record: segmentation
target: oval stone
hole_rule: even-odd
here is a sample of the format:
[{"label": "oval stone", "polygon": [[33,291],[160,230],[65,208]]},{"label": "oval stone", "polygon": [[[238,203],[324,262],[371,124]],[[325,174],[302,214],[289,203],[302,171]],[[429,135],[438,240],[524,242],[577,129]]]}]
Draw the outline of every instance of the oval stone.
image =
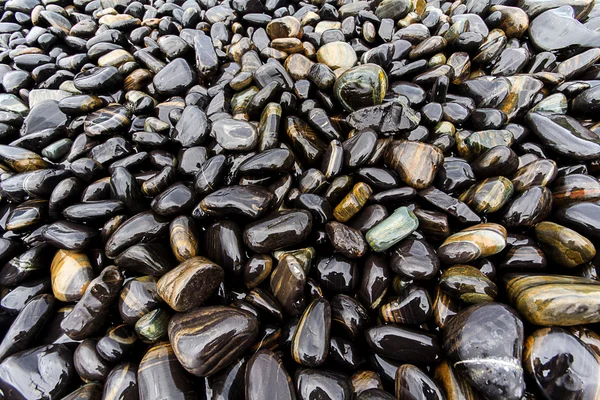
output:
[{"label": "oval stone", "polygon": [[188,312],[175,315],[171,320],[168,328],[169,338],[176,356],[183,367],[189,372],[197,376],[208,376],[224,368],[234,361],[250,347],[258,333],[258,320],[254,315],[244,310],[221,306],[202,307]]}]

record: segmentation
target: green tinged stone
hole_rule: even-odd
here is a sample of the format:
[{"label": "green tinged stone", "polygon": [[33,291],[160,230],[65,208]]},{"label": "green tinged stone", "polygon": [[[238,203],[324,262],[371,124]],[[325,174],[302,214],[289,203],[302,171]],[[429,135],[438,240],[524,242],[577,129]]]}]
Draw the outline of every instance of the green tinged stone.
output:
[{"label": "green tinged stone", "polygon": [[393,212],[389,217],[382,221],[367,232],[366,239],[373,251],[378,252],[383,252],[390,248],[405,238],[417,229],[419,224],[417,217],[406,207],[400,207]]}]

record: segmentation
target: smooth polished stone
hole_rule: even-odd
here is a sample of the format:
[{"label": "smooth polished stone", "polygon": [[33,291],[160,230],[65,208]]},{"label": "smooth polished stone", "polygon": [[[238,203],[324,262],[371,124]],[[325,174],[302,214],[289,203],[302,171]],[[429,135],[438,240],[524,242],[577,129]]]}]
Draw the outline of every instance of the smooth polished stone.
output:
[{"label": "smooth polished stone", "polygon": [[490,399],[521,399],[525,388],[524,375],[521,359],[524,338],[523,325],[516,312],[504,304],[491,302],[473,305],[460,312],[446,324],[443,330],[444,342],[444,347],[453,367],[468,380],[471,385]]},{"label": "smooth polished stone", "polygon": [[424,189],[430,186],[434,180],[438,169],[444,161],[444,157],[441,151],[436,147],[423,143],[408,141],[393,141],[387,148],[385,155],[385,163],[394,168],[401,180],[407,184],[417,189]]},{"label": "smooth polished stone", "polygon": [[58,250],[53,259],[50,267],[50,271],[54,296],[60,301],[67,302],[78,301],[83,295],[87,287],[95,276],[88,257],[85,253],[65,250]]},{"label": "smooth polished stone", "polygon": [[192,380],[179,362],[171,346],[168,342],[163,342],[155,345],[150,348],[141,359],[137,373],[137,379],[139,398],[141,400],[149,400],[163,398],[187,400],[193,400],[198,398]]},{"label": "smooth polished stone", "polygon": [[295,400],[296,396],[294,386],[291,378],[285,368],[281,359],[277,353],[267,349],[264,349],[257,352],[251,357],[246,366],[245,377],[245,395],[247,400],[279,399],[282,400]]},{"label": "smooth polished stone", "polygon": [[506,230],[503,226],[492,223],[486,223],[470,227],[448,237],[438,249],[437,253],[439,258],[443,263],[452,264],[466,263],[482,257],[487,257],[498,253],[504,249],[506,245]]},{"label": "smooth polished stone", "polygon": [[466,303],[471,304],[493,301],[498,294],[498,290],[495,284],[478,269],[474,267],[463,265],[455,265],[445,270],[440,279],[439,287],[452,297],[459,299]]},{"label": "smooth polished stone", "polygon": [[292,339],[291,348],[292,356],[297,363],[309,367],[315,367],[320,365],[324,362],[329,352],[331,319],[331,308],[329,302],[323,298],[317,298],[309,305],[301,316]]},{"label": "smooth polished stone", "polygon": [[365,335],[367,343],[372,350],[383,356],[406,363],[421,364],[435,362],[441,358],[441,347],[435,335],[422,331],[389,324],[390,325],[382,325],[370,328],[365,331]]},{"label": "smooth polished stone", "polygon": [[432,303],[427,291],[422,288],[415,286],[411,286],[399,297],[391,302],[384,304],[380,309],[380,313],[383,320],[389,323],[400,324],[420,324],[426,322],[432,314]]},{"label": "smooth polished stone", "polygon": [[440,267],[440,261],[437,256],[435,250],[428,241],[421,239],[414,239],[409,237],[405,239],[392,249],[389,264],[391,270],[406,279],[426,280],[431,278],[436,275]]},{"label": "smooth polished stone", "polygon": [[504,279],[509,300],[526,320],[535,325],[549,326],[553,325],[562,326],[570,326],[597,322],[599,318],[596,311],[599,306],[596,293],[600,290],[600,286],[596,281],[585,278],[557,275],[513,274],[508,274]]},{"label": "smooth polished stone", "polygon": [[417,229],[419,225],[419,221],[415,215],[406,207],[399,207],[388,217],[373,227],[366,233],[365,238],[373,251],[380,252],[384,252],[398,243],[408,236]]},{"label": "smooth polished stone", "polygon": [[593,398],[599,395],[600,388],[596,377],[600,371],[600,358],[578,338],[564,329],[557,327],[551,327],[536,330],[526,339],[523,364],[527,372],[543,395],[549,399],[574,398],[578,399]]},{"label": "smooth polished stone", "polygon": [[544,145],[561,155],[572,160],[590,160],[600,157],[600,138],[595,134],[584,126],[577,120],[569,116],[558,114],[545,114],[533,112],[527,114],[526,121],[534,134],[537,136]]},{"label": "smooth polished stone", "polygon": [[514,191],[512,182],[508,179],[502,176],[488,178],[472,186],[460,195],[459,199],[469,206],[476,212],[480,214],[486,214],[493,213],[499,210],[509,201],[512,196]]},{"label": "smooth polished stone", "polygon": [[177,358],[185,369],[196,376],[208,376],[224,368],[245,352],[258,334],[258,321],[254,315],[242,310],[221,306],[200,307],[185,313],[174,315],[169,324],[169,338]]},{"label": "smooth polished stone", "polygon": [[77,379],[72,360],[72,353],[67,346],[60,344],[52,344],[39,347],[35,347],[18,353],[4,360],[0,365],[0,389],[11,398],[26,399],[61,398],[70,391],[71,385],[75,383]]},{"label": "smooth polished stone", "polygon": [[410,364],[404,364],[398,368],[396,375],[395,390],[397,399],[408,398],[421,399],[442,400],[446,398],[444,393],[432,379],[419,368]]},{"label": "smooth polished stone", "polygon": [[[333,89],[336,97],[347,111],[351,112],[361,108],[381,104],[387,91],[388,83],[387,73],[378,65],[374,64],[365,64],[345,70],[336,80]],[[329,46],[344,46],[339,42],[334,42],[321,47],[316,55],[319,59],[319,53],[329,50]],[[334,69],[332,65],[327,65]],[[337,53],[339,55],[344,53]]]},{"label": "smooth polished stone", "polygon": [[102,395],[102,400],[117,400],[119,399],[126,400],[139,398],[137,379],[138,364],[128,362],[117,364],[108,374]]},{"label": "smooth polished stone", "polygon": [[325,400],[332,400],[336,399],[343,400],[348,400],[352,399],[352,390],[350,381],[343,374],[332,371],[312,369],[304,369],[297,372],[295,376],[297,395],[298,393],[298,400],[307,400],[317,398]]},{"label": "smooth polished stone", "polygon": [[42,330],[51,317],[54,311],[56,300],[51,294],[41,294],[31,299],[19,313],[4,335],[0,345],[0,360],[4,360],[8,357],[20,351],[27,349],[30,345],[34,344],[34,339]]},{"label": "smooth polished stone", "polygon": [[312,228],[312,216],[307,210],[293,210],[278,211],[271,214],[267,217],[247,225],[244,231],[244,243],[252,250],[258,253],[265,253],[299,243],[306,239]]},{"label": "smooth polished stone", "polygon": [[116,266],[108,266],[102,270],[99,276],[90,282],[85,291],[82,297],[71,312],[61,322],[61,328],[72,340],[79,340],[87,338],[97,332],[106,318],[113,301],[119,293],[123,280],[123,276]]},{"label": "smooth polished stone", "polygon": [[537,240],[540,246],[549,257],[555,262],[564,267],[572,268],[590,261],[596,255],[596,248],[590,240],[573,230],[552,222],[544,221],[535,226],[535,231]]},{"label": "smooth polished stone", "polygon": [[293,316],[298,315],[304,311],[306,301],[304,293],[306,282],[306,273],[297,259],[291,255],[287,255],[281,259],[271,275],[269,286],[271,291],[287,313]]},{"label": "smooth polished stone", "polygon": [[508,227],[532,227],[545,219],[551,212],[553,204],[553,194],[548,188],[540,186],[534,186],[518,194],[507,205],[502,218],[504,225]]},{"label": "smooth polished stone", "polygon": [[273,193],[269,190],[260,186],[254,185],[234,185],[225,187],[207,195],[200,203],[200,208],[209,215],[222,216],[230,214],[239,215],[255,219],[260,217],[266,213],[273,199]]},{"label": "smooth polished stone", "polygon": [[163,218],[149,211],[146,211],[135,215],[123,223],[110,237],[106,243],[105,248],[106,255],[109,257],[115,257],[132,245],[149,242],[158,237],[164,234],[168,231],[169,222]]},{"label": "smooth polished stone", "polygon": [[85,339],[78,346],[74,353],[73,360],[75,369],[81,378],[87,381],[97,381],[101,382],[105,381],[107,376],[110,371],[110,364],[97,353],[96,348],[97,341],[94,339]]}]

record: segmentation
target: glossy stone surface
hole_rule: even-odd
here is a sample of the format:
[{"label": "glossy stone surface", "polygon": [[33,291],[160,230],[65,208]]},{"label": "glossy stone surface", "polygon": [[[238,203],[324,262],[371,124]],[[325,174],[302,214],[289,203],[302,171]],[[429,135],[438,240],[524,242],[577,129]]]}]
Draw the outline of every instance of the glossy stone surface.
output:
[{"label": "glossy stone surface", "polygon": [[[345,71],[337,78],[333,89],[336,97],[347,111],[351,112],[358,109],[374,105],[381,104],[387,90],[388,82],[387,76],[385,72],[380,66],[372,64],[364,64]],[[327,44],[318,51],[323,52],[327,51]],[[343,57],[344,53],[338,53],[338,57]],[[348,62],[350,65],[351,57]],[[337,45],[333,43],[329,45]],[[324,64],[328,65],[325,61]]]},{"label": "glossy stone surface", "polygon": [[258,321],[253,315],[245,311],[228,307],[216,306],[203,307],[184,313],[174,315],[169,324],[169,337],[178,360],[186,370],[197,376],[205,376],[210,375],[225,367],[235,360],[252,343],[258,332]]},{"label": "glossy stone surface", "polygon": [[313,300],[306,309],[300,318],[293,337],[291,345],[292,356],[297,363],[309,367],[315,367],[321,365],[325,360],[329,351],[329,343],[331,320],[331,308],[328,301],[323,298]]},{"label": "glossy stone surface", "polygon": [[112,302],[118,294],[123,280],[121,272],[114,266],[110,266],[103,269],[99,276],[90,282],[85,291],[81,299],[75,306],[72,312],[67,315],[61,323],[62,330],[71,338],[75,340],[80,340],[90,336],[98,330],[106,317]]},{"label": "glossy stone surface", "polygon": [[469,381],[474,387],[488,398],[501,399],[521,399],[525,388],[524,375],[521,359],[524,338],[523,324],[516,313],[508,306],[498,303],[485,303],[471,306],[460,312],[446,324],[443,331],[444,335],[444,347],[449,358],[454,363],[453,367]]},{"label": "glossy stone surface", "polygon": [[548,326],[552,325],[563,326],[570,326],[588,323],[593,323],[598,319],[596,313],[598,307],[595,293],[600,288],[595,281],[585,278],[558,275],[510,274],[505,277],[505,283],[509,300],[526,320],[537,325]]},{"label": "glossy stone surface", "polygon": [[[555,399],[568,397],[577,398],[585,398],[597,396],[598,391],[598,383],[594,378],[600,367],[600,362],[597,354],[592,351],[576,337],[567,331],[559,327],[537,329],[525,342],[525,347],[523,364],[528,374],[535,382],[540,391],[548,398]],[[568,386],[561,382],[569,382]]]},{"label": "glossy stone surface", "polygon": [[571,268],[584,263],[592,259],[596,253],[596,249],[591,241],[573,230],[555,223],[545,221],[536,225],[535,230],[538,242],[543,250],[547,254],[557,263],[564,267]]},{"label": "glossy stone surface", "polygon": [[441,262],[452,264],[465,263],[481,257],[486,257],[497,253],[503,250],[506,245],[506,229],[501,225],[490,223],[475,225],[449,237],[444,242],[438,249],[438,256]]},{"label": "glossy stone surface", "polygon": [[244,243],[254,251],[258,253],[263,253],[293,245],[302,241],[307,237],[310,232],[312,225],[312,216],[308,211],[300,210],[287,210],[273,213],[268,217],[247,225],[244,231]]},{"label": "glossy stone surface", "polygon": [[146,400],[158,398],[169,398],[192,399],[196,398],[196,394],[191,379],[183,368],[176,357],[171,345],[167,343],[159,343],[149,348],[141,360],[137,373],[137,380],[139,396],[141,400]]},{"label": "glossy stone surface", "polygon": [[444,157],[441,151],[433,146],[421,143],[408,141],[393,141],[387,148],[385,155],[385,161],[390,167],[394,168],[401,180],[407,184],[417,189],[424,189],[431,185],[436,175],[438,169],[444,161]]},{"label": "glossy stone surface", "polygon": [[291,378],[285,368],[279,356],[271,350],[264,349],[255,353],[247,363],[245,375],[245,395],[247,400],[256,400],[268,398],[287,400],[292,400],[296,398],[295,391]]},{"label": "glossy stone surface", "polygon": [[441,347],[437,339],[434,335],[421,331],[389,324],[390,325],[382,325],[370,328],[365,331],[365,335],[367,343],[372,350],[386,357],[406,363],[428,363],[437,360],[441,357]]},{"label": "glossy stone surface", "polygon": [[382,252],[387,250],[408,236],[419,227],[419,221],[415,215],[406,207],[400,207],[394,211],[391,215],[372,228],[366,233],[365,238],[373,251]]},{"label": "glossy stone surface", "polygon": [[[70,385],[75,382],[76,376],[72,361],[72,353],[65,345],[58,344],[31,348],[16,354],[4,360],[0,365],[0,387],[4,393],[9,393],[16,398],[58,398],[68,394]],[[47,365],[53,368],[43,368]]]}]

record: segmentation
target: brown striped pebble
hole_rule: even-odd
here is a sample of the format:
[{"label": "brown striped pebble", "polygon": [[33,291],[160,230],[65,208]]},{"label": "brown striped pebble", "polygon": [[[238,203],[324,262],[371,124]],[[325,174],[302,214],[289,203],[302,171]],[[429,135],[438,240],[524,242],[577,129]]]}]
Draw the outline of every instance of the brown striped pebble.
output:
[{"label": "brown striped pebble", "polygon": [[271,275],[270,284],[271,291],[287,313],[293,316],[300,314],[305,309],[305,302],[304,291],[306,283],[306,274],[301,265],[295,257],[287,255],[280,261]]},{"label": "brown striped pebble", "polygon": [[472,186],[460,195],[459,199],[469,206],[472,209],[479,214],[486,214],[495,212],[502,208],[510,199],[513,194],[513,185],[510,180],[502,176],[499,176],[486,179]]},{"label": "brown striped pebble", "polygon": [[178,216],[170,223],[170,240],[171,248],[175,257],[180,263],[199,255],[199,246],[197,234],[194,221],[189,216]]},{"label": "brown striped pebble", "polygon": [[168,331],[170,340],[178,360],[187,371],[197,376],[209,376],[229,365],[245,352],[253,343],[258,333],[258,319],[249,312],[231,307],[219,306],[211,306],[209,307],[201,307],[185,313],[176,314],[170,321]]},{"label": "brown striped pebble", "polygon": [[553,325],[562,326],[570,326],[600,322],[600,283],[594,280],[572,276],[556,275],[539,275],[509,274],[505,277],[506,291],[510,301],[524,318],[534,325],[549,326]]},{"label": "brown striped pebble", "polygon": [[485,223],[470,227],[448,237],[438,249],[438,257],[443,263],[450,264],[457,264],[466,263],[482,257],[490,256],[498,253],[503,250],[506,245],[507,231],[502,225],[491,223]]},{"label": "brown striped pebble", "polygon": [[137,378],[138,364],[128,362],[116,365],[108,375],[106,381],[102,395],[102,400],[132,400],[138,398],[139,394],[138,391]]},{"label": "brown striped pebble", "polygon": [[411,186],[417,189],[423,189],[429,187],[432,183],[436,175],[438,169],[443,163],[444,157],[441,151],[436,147],[428,144],[417,142],[398,140],[389,144],[385,153],[385,163],[394,169],[402,181]]},{"label": "brown striped pebble", "polygon": [[143,357],[140,363],[137,375],[137,379],[139,396],[139,400],[174,399],[183,399],[188,400],[197,399],[196,391],[191,379],[182,367],[174,353],[172,346],[167,342],[163,342],[155,345],[149,349]]},{"label": "brown striped pebble", "polygon": [[166,303],[173,309],[180,312],[187,311],[200,305],[212,294],[223,280],[224,276],[224,272],[222,268],[206,258],[202,257],[195,257],[182,262],[179,266],[163,275],[157,283],[157,292]]},{"label": "brown striped pebble", "polygon": [[444,360],[434,369],[434,379],[443,389],[448,400],[477,400],[478,398],[470,384],[469,384],[464,377],[456,372],[448,360]]},{"label": "brown striped pebble", "polygon": [[340,202],[334,209],[333,214],[336,220],[343,223],[351,219],[366,203],[372,192],[370,186],[362,182],[355,184],[352,189]]},{"label": "brown striped pebble", "polygon": [[582,174],[570,174],[557,178],[552,185],[552,192],[555,205],[562,206],[583,201],[596,201],[600,200],[600,182],[593,176]]},{"label": "brown striped pebble", "polygon": [[124,322],[130,324],[134,324],[140,318],[147,313],[155,309],[162,301],[156,290],[156,286],[157,278],[150,276],[143,276],[132,279],[126,282],[120,294],[118,305],[120,315]]},{"label": "brown striped pebble", "polygon": [[540,246],[547,256],[554,262],[568,268],[572,268],[590,261],[596,254],[596,250],[593,243],[585,237],[573,230],[552,222],[544,221],[536,225],[535,230],[537,240]]},{"label": "brown striped pebble", "polygon": [[58,250],[52,261],[50,269],[53,293],[58,300],[65,302],[69,302],[78,301],[83,295],[87,287],[94,277],[94,273],[89,260],[86,254],[81,252],[65,250]]}]

